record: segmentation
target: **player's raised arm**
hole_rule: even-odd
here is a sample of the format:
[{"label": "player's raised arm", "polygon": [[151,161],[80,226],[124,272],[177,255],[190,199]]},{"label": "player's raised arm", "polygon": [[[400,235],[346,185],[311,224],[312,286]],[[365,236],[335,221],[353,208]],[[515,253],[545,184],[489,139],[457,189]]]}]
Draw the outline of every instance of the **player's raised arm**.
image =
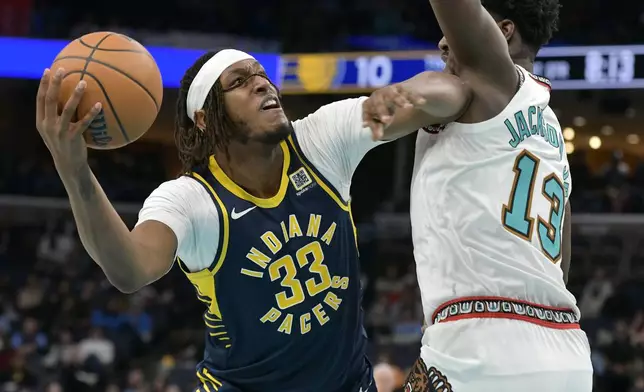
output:
[{"label": "player's raised arm", "polygon": [[439,45],[454,57],[459,68],[459,75],[463,76],[468,72],[494,80],[494,85],[514,93],[517,86],[517,75],[508,48],[508,40],[514,34],[515,24],[499,14],[497,22],[483,6],[480,0],[429,0],[441,29],[445,37]]},{"label": "player's raised arm", "polygon": [[132,292],[164,275],[172,266],[177,243],[177,238],[171,229],[162,223],[152,221],[144,223],[131,232],[117,213],[93,174],[87,162],[87,149],[82,134],[102,108],[97,104],[88,115],[77,123],[70,122],[85,89],[85,82],[81,81],[59,116],[57,105],[59,92],[64,71],[60,70],[51,78],[48,69],[42,78],[37,97],[37,112],[36,117],[37,127],[54,160],[55,165],[67,191],[81,240],[85,248],[94,261],[101,267],[112,284],[122,292]]},{"label": "player's raised arm", "polygon": [[455,76],[444,73],[424,72],[404,82],[377,90],[368,98],[364,97],[339,101],[324,106],[305,118],[295,122],[295,132],[300,145],[305,154],[341,194],[347,201],[352,176],[358,165],[368,151],[386,140],[392,140],[406,135],[426,126],[446,123],[457,119],[470,102],[471,91],[468,85]]}]

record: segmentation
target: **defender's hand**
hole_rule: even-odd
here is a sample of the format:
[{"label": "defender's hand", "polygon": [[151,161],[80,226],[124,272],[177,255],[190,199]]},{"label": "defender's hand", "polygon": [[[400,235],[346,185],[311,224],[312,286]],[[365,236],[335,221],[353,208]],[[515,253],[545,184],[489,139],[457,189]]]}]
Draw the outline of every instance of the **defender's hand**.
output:
[{"label": "defender's hand", "polygon": [[45,70],[41,80],[37,95],[36,127],[50,152],[58,169],[75,167],[86,162],[87,158],[87,148],[83,137],[83,133],[101,110],[101,104],[97,103],[79,122],[72,122],[75,113],[86,87],[86,82],[80,81],[60,114],[58,110],[58,103],[61,84],[65,72],[62,68],[57,70],[53,78],[49,69]]},{"label": "defender's hand", "polygon": [[371,128],[373,140],[378,140],[382,139],[384,135],[384,129],[391,124],[397,110],[403,108],[408,109],[425,104],[425,99],[402,84],[397,84],[379,89],[373,92],[369,98],[363,103],[363,126]]}]

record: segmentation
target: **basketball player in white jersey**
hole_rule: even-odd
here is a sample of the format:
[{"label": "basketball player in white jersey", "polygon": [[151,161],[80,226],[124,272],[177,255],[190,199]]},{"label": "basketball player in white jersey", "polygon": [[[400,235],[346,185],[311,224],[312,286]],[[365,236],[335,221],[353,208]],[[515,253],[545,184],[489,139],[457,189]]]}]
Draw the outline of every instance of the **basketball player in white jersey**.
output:
[{"label": "basketball player in white jersey", "polygon": [[580,316],[574,296],[565,288],[570,260],[570,208],[568,201],[572,186],[560,124],[549,104],[551,87],[548,80],[531,74],[534,59],[540,47],[546,43],[556,29],[559,7],[558,0],[483,0],[429,0],[445,36],[439,44],[448,72],[460,77],[473,91],[472,102],[457,122],[422,130],[418,135],[411,193],[411,214],[415,259],[427,327],[423,335],[421,354],[405,385],[406,391],[475,392],[590,392],[592,388],[592,370],[588,340],[578,324]]}]

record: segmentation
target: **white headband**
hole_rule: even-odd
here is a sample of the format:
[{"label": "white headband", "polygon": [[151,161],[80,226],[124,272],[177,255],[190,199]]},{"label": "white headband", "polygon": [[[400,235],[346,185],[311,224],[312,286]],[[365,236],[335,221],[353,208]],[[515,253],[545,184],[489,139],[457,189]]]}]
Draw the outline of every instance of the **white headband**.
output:
[{"label": "white headband", "polygon": [[195,77],[190,86],[187,96],[187,115],[194,123],[195,119],[195,112],[203,108],[206,99],[210,91],[225,69],[237,62],[248,59],[254,59],[254,57],[244,52],[233,49],[224,49],[217,53],[203,65]]}]

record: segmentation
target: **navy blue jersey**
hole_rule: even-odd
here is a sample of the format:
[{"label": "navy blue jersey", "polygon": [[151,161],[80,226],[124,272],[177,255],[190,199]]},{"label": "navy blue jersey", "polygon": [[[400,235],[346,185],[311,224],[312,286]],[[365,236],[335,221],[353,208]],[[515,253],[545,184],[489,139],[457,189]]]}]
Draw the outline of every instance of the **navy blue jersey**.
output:
[{"label": "navy blue jersey", "polygon": [[209,168],[189,174],[206,188],[220,215],[220,232],[217,255],[208,269],[193,273],[184,271],[197,290],[198,298],[208,307],[203,317],[206,326],[205,357],[198,370],[202,391],[215,391],[222,385],[232,385],[231,390],[267,392],[314,391],[332,392],[357,390],[368,366],[365,358],[366,338],[362,322],[360,274],[356,233],[349,204],[344,202],[338,193],[306,159],[293,136],[281,143],[284,159],[281,183],[277,195],[267,199],[254,197],[232,182],[211,157]]}]

